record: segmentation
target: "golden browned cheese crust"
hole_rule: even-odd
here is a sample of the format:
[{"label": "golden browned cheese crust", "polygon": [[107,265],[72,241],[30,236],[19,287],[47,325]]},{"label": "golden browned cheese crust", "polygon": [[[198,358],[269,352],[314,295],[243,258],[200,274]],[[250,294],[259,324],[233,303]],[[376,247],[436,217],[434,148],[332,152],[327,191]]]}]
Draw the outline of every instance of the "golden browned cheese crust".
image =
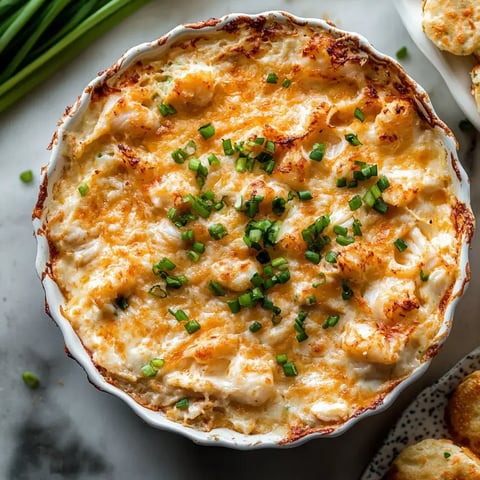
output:
[{"label": "golden browned cheese crust", "polygon": [[480,49],[480,3],[476,0],[424,0],[422,10],[422,26],[425,33],[436,46],[441,49],[456,55],[470,55]]},{"label": "golden browned cheese crust", "polygon": [[293,441],[311,431],[329,431],[377,403],[436,349],[456,278],[463,231],[457,231],[454,211],[469,209],[456,198],[442,129],[429,124],[418,109],[416,95],[400,69],[371,55],[354,40],[316,28],[266,20],[240,20],[222,31],[177,41],[156,58],[146,58],[94,91],[87,109],[63,136],[65,164],[45,205],[46,230],[51,247],[52,273],[66,298],[63,310],[102,374],[144,406],[163,411],[168,418],[204,430],[223,426],[247,434],[274,432]]},{"label": "golden browned cheese crust", "polygon": [[456,445],[448,439],[427,439],[407,447],[397,456],[385,480],[476,480],[480,479],[480,460],[467,449]]},{"label": "golden browned cheese crust", "polygon": [[480,455],[480,371],[475,371],[464,378],[454,391],[447,405],[446,417],[450,432],[454,441],[471,449],[475,454]]}]

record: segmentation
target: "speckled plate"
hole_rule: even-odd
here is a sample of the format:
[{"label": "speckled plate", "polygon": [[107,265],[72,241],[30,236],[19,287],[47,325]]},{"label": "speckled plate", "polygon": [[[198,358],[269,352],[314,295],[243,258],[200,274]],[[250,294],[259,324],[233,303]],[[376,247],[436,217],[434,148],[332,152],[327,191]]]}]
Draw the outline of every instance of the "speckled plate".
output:
[{"label": "speckled plate", "polygon": [[420,441],[427,438],[450,438],[444,416],[445,408],[447,404],[449,395],[465,376],[474,371],[480,369],[480,346],[460,361],[449,371],[431,386],[425,389],[403,413],[389,433],[383,445],[374,457],[362,476],[360,480],[381,480],[387,472],[391,463],[398,453],[406,446]]}]

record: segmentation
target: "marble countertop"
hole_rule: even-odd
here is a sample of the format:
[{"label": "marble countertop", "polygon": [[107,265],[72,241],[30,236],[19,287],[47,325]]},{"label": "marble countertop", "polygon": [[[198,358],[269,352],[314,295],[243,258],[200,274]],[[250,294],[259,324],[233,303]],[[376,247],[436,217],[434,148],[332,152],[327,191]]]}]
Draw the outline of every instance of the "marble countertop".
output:
[{"label": "marble countertop", "polygon": [[[342,28],[363,34],[382,52],[392,55],[404,44],[410,53],[402,62],[407,71],[428,91],[436,111],[458,136],[460,158],[471,176],[473,206],[477,214],[480,206],[479,133],[462,133],[457,126],[464,117],[439,75],[411,41],[391,1],[373,2],[365,0],[280,0],[196,0],[153,0],[104,36],[72,62],[0,116],[1,165],[0,188],[3,199],[0,204],[0,363],[2,374],[0,389],[0,478],[9,480],[36,479],[209,479],[261,479],[322,478],[328,480],[357,480],[397,416],[425,385],[429,385],[462,357],[480,344],[480,331],[477,314],[480,309],[480,247],[475,239],[471,253],[472,281],[457,310],[453,329],[444,347],[427,372],[416,384],[403,391],[395,405],[380,414],[364,419],[343,435],[332,439],[316,439],[294,449],[245,452],[216,447],[201,447],[178,435],[153,429],[145,424],[121,401],[97,390],[90,385],[82,369],[66,355],[60,331],[44,312],[43,291],[34,269],[35,243],[32,233],[31,212],[37,196],[41,167],[49,161],[47,146],[65,107],[73,102],[86,84],[99,71],[110,65],[130,46],[159,37],[177,24],[240,11],[250,13],[271,9],[284,9],[300,16],[328,18]],[[26,370],[34,371],[42,381],[40,389],[30,390],[22,382],[21,373]],[[18,174],[31,168],[36,176],[31,184],[22,184]]]}]

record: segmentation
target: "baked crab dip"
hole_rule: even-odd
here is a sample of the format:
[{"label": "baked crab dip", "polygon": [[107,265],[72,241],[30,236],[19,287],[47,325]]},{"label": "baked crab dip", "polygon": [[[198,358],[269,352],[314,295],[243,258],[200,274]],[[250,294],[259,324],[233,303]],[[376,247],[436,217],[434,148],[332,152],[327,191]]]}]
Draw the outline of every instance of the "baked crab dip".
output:
[{"label": "baked crab dip", "polygon": [[34,213],[41,259],[39,265],[52,314],[70,339],[94,383],[125,398],[155,426],[181,425],[182,432],[203,432],[194,438],[205,440],[227,430],[244,446],[253,438],[287,445],[313,434],[329,435],[383,404],[392,391],[433,357],[449,332],[453,307],[468,279],[467,248],[473,228],[466,177],[456,158],[454,136],[434,114],[427,97],[394,61],[379,54],[360,37],[343,32],[320,20],[302,20],[282,12],[252,16],[236,15],[178,28],[158,41],[134,49],[90,84],[74,107],[68,110],[52,143],[53,152]]}]

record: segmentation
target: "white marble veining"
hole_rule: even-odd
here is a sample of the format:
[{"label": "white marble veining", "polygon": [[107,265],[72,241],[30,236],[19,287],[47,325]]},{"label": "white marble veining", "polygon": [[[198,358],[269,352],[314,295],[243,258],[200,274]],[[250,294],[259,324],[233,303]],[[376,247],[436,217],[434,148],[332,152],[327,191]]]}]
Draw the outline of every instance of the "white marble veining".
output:
[{"label": "white marble veining", "polygon": [[[457,310],[453,330],[442,351],[420,381],[402,393],[396,404],[385,412],[362,421],[338,438],[314,440],[295,449],[243,452],[211,447],[201,447],[179,436],[148,427],[119,400],[96,390],[89,384],[82,369],[64,353],[60,331],[44,312],[43,292],[34,270],[35,244],[32,234],[31,211],[36,199],[41,166],[47,163],[49,155],[46,148],[65,107],[73,102],[86,84],[99,71],[113,63],[130,46],[159,37],[177,24],[235,12],[253,13],[271,9],[283,9],[301,16],[326,17],[342,28],[363,34],[382,52],[392,55],[405,44],[410,54],[402,63],[406,69],[429,93],[436,111],[454,131],[459,140],[461,161],[472,174],[472,203],[477,214],[480,207],[480,148],[480,135],[474,132],[463,134],[457,125],[464,117],[438,74],[411,41],[390,0],[375,2],[364,0],[281,0],[197,0],[154,0],[114,29],[8,111],[0,114],[1,173],[0,178],[0,365],[2,375],[0,387],[0,479],[80,479],[182,479],[263,479],[320,478],[328,480],[357,480],[384,437],[391,423],[418,392],[451,367],[457,360],[480,344],[478,313],[480,309],[480,248],[475,238],[471,254],[472,282]],[[32,392],[23,385],[21,375],[26,370],[37,372],[43,387]],[[19,173],[29,168],[36,172],[33,184],[22,184]]]}]

